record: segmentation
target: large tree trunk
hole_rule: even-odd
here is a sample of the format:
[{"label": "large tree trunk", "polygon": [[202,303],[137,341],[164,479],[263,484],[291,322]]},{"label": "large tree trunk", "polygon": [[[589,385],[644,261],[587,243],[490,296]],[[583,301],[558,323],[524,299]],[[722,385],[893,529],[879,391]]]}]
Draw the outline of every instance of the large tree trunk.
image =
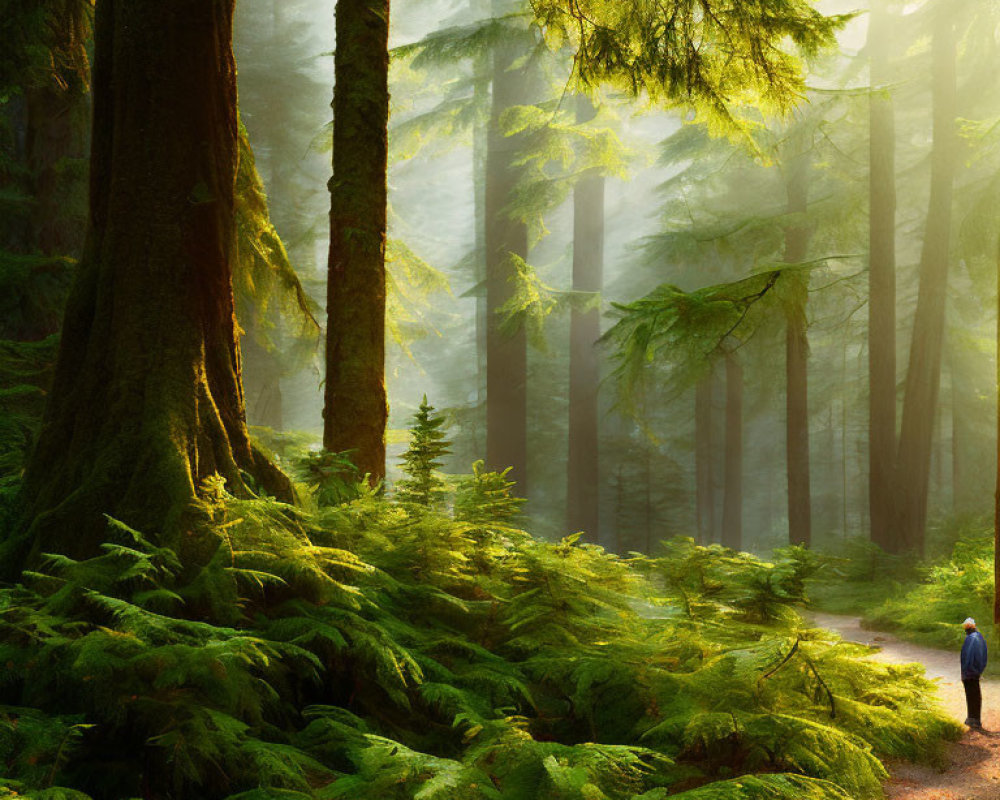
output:
[{"label": "large tree trunk", "polygon": [[909,357],[897,466],[896,525],[901,549],[923,552],[931,463],[932,441],[939,392],[951,232],[952,200],[957,144],[955,118],[956,69],[954,21],[947,11],[941,11],[935,25],[932,47],[933,146],[931,156],[931,191],[920,265],[920,284]]},{"label": "large tree trunk", "polygon": [[238,153],[235,72],[231,46],[232,1],[99,0],[96,13],[93,136],[89,227],[78,274],[67,308],[57,368],[37,447],[28,466],[24,487],[29,531],[9,568],[29,549],[29,564],[44,552],[62,552],[78,558],[95,554],[105,535],[105,512],[180,549],[183,558],[205,559],[217,544],[212,537],[190,536],[193,504],[202,480],[218,474],[233,494],[248,495],[244,474],[252,475],[271,492],[291,500],[289,482],[252,448],[246,430],[231,276],[234,245],[234,193]]},{"label": "large tree trunk", "polygon": [[497,43],[493,55],[492,108],[487,138],[485,207],[486,229],[487,387],[487,466],[496,471],[511,467],[510,478],[517,482],[519,495],[527,497],[527,339],[523,326],[509,336],[499,330],[501,319],[498,311],[513,294],[514,258],[528,259],[528,231],[525,223],[511,218],[507,212],[521,170],[514,163],[521,140],[519,136],[506,137],[501,130],[500,119],[506,109],[526,102],[527,77],[525,68],[513,66],[524,54],[523,43],[516,39]]},{"label": "large tree trunk", "polygon": [[742,549],[743,462],[743,370],[735,353],[727,353],[725,359],[726,387],[726,404],[725,469],[722,529],[722,544],[733,549]]},{"label": "large tree trunk", "polygon": [[[485,415],[487,392],[487,347],[488,315],[485,283],[487,275],[486,254],[486,179],[489,120],[478,115],[489,108],[491,59],[489,51],[485,49],[475,56],[473,65],[474,75],[474,104],[478,114],[473,126],[472,161],[474,208],[474,243],[473,266],[476,324],[476,424],[472,432],[474,452],[480,455],[485,451]],[[488,14],[488,2],[484,0],[470,0],[474,18],[479,18]]]},{"label": "large tree trunk", "polygon": [[[793,544],[809,545],[811,541],[811,509],[808,392],[808,347],[806,310],[808,298],[808,278],[803,275],[795,275],[789,283],[789,297],[786,309],[786,459],[788,502],[789,541]],[[803,215],[807,212],[808,194],[808,158],[800,153],[796,153],[789,159],[786,185],[789,214]],[[785,262],[802,263],[806,257],[811,230],[800,220],[785,229]]]},{"label": "large tree trunk", "polygon": [[883,3],[876,1],[871,6],[868,46],[870,56],[871,90],[869,105],[870,138],[869,217],[869,505],[871,540],[885,549],[895,553],[899,550],[894,528],[894,469],[896,453],[896,319],[895,232],[896,218],[894,109],[887,85],[890,81],[889,68],[890,19]]},{"label": "large tree trunk", "polygon": [[324,446],[329,451],[349,451],[357,467],[375,483],[385,476],[385,427],[388,413],[384,374],[385,338],[385,249],[387,202],[388,112],[388,46],[389,0],[338,0],[336,19],[333,178],[331,182],[331,230],[328,279]]},{"label": "large tree trunk", "polygon": [[[599,535],[599,506],[598,393],[600,380],[598,355],[596,343],[600,335],[600,308],[596,305],[585,310],[572,308],[570,330],[570,363],[567,520],[568,531],[585,531],[589,541],[597,542]],[[574,188],[573,273],[573,289],[578,292],[599,293],[603,287],[605,216],[605,178],[598,173],[582,177]],[[596,110],[588,98],[582,94],[577,97],[577,123],[589,122],[595,116]]]},{"label": "large tree trunk", "polygon": [[695,395],[695,462],[696,484],[696,527],[699,544],[709,544],[713,541],[715,525],[714,515],[713,456],[713,415],[712,411],[714,379],[714,374],[710,372],[697,383]]}]

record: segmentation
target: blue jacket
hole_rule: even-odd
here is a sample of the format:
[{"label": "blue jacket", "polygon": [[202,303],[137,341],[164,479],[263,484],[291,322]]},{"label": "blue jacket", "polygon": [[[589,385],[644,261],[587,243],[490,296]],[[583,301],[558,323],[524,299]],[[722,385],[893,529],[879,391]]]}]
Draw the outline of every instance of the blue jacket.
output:
[{"label": "blue jacket", "polygon": [[987,645],[981,633],[974,629],[967,632],[961,651],[961,676],[963,680],[979,678],[987,664]]}]

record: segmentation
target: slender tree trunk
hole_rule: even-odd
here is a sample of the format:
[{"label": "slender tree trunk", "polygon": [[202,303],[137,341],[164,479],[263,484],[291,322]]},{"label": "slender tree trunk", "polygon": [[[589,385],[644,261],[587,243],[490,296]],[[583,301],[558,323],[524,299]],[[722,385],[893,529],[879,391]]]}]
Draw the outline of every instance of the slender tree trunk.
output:
[{"label": "slender tree trunk", "polygon": [[711,395],[712,405],[710,434],[712,442],[710,474],[711,486],[712,520],[713,526],[711,542],[722,543],[724,539],[723,529],[726,464],[726,450],[725,443],[727,435],[726,429],[728,418],[726,412],[727,396],[724,360],[722,365],[713,367],[710,377],[711,381]]},{"label": "slender tree trunk", "polygon": [[[473,434],[475,452],[480,454],[485,451],[485,413],[487,394],[487,343],[488,315],[485,283],[487,275],[486,252],[486,188],[488,120],[479,118],[478,114],[485,114],[489,106],[491,68],[489,51],[483,51],[474,58],[474,102],[477,113],[477,119],[473,126],[472,158],[475,238],[473,260],[476,312],[476,366],[477,380],[476,387],[477,413],[482,412],[484,416],[478,418]],[[471,0],[473,15],[478,18],[487,13],[489,5],[483,0]]]},{"label": "slender tree trunk", "polygon": [[712,411],[714,379],[710,372],[697,383],[695,395],[695,462],[696,484],[696,525],[699,544],[708,544],[712,542],[715,528],[714,513],[713,464],[713,415]]},{"label": "slender tree trunk", "polygon": [[504,136],[500,122],[505,109],[527,102],[527,69],[514,65],[524,54],[524,44],[515,40],[497,43],[493,53],[492,108],[487,138],[485,207],[486,227],[487,387],[487,467],[499,471],[511,467],[510,478],[516,481],[520,495],[527,496],[527,335],[523,327],[511,335],[501,334],[499,310],[513,294],[514,258],[528,259],[528,232],[526,224],[511,218],[506,212],[522,169],[514,165],[521,138]]},{"label": "slender tree trunk", "polygon": [[[11,196],[30,196],[31,192],[27,174],[26,137],[27,122],[26,104],[23,96],[12,96],[0,108],[0,191]],[[30,213],[14,205],[0,216],[0,248],[15,253],[31,252],[34,248]]]},{"label": "slender tree trunk", "polygon": [[[840,391],[841,405],[841,438],[840,443],[841,455],[840,474],[841,480],[841,520],[842,534],[845,539],[848,537],[849,523],[848,501],[849,497],[848,468],[847,443],[848,439],[848,407],[846,391]],[[842,346],[841,383],[843,387],[847,387],[847,344],[845,340]]]},{"label": "slender tree trunk", "polygon": [[389,0],[338,0],[336,22],[333,177],[331,183],[331,233],[328,270],[326,374],[324,409],[324,449],[331,451],[348,451],[361,472],[369,475],[373,484],[385,477],[385,429],[388,413],[384,374],[386,277],[385,254],[387,204],[388,110],[388,48]]},{"label": "slender tree trunk", "polygon": [[[586,310],[572,309],[570,329],[570,366],[567,516],[567,526],[570,531],[585,531],[589,541],[598,542],[599,506],[598,392],[600,380],[597,341],[600,336],[600,308],[596,305]],[[605,178],[598,173],[582,177],[574,189],[573,289],[580,292],[599,293],[603,287],[605,216]],[[585,95],[576,97],[578,124],[592,120],[597,111]]]},{"label": "slender tree trunk", "polygon": [[894,468],[896,453],[896,315],[895,236],[896,214],[895,169],[895,134],[893,101],[886,87],[890,80],[889,67],[890,18],[882,2],[875,0],[871,7],[868,46],[870,52],[871,90],[869,105],[870,134],[869,217],[869,480],[868,494],[871,540],[890,552],[898,552],[899,546],[894,529]]},{"label": "slender tree trunk", "polygon": [[652,555],[653,545],[654,517],[652,499],[652,482],[653,478],[652,461],[652,447],[647,441],[644,445],[644,483],[643,506],[644,528],[644,545],[643,552],[648,555]]},{"label": "slender tree trunk", "polygon": [[743,370],[735,353],[727,353],[725,359],[726,385],[726,407],[725,474],[722,528],[722,544],[733,549],[742,550],[743,461]]},{"label": "slender tree trunk", "polygon": [[952,202],[956,147],[955,104],[956,78],[954,21],[947,11],[942,10],[935,25],[932,47],[933,146],[931,156],[931,191],[920,266],[920,283],[909,358],[897,466],[896,523],[902,549],[923,552],[931,462],[933,431],[939,392],[951,232]]},{"label": "slender tree trunk", "polygon": [[283,399],[280,383],[283,371],[280,354],[270,351],[258,344],[250,334],[242,338],[241,345],[244,357],[244,380],[246,396],[247,417],[250,424],[268,427],[277,430],[283,429]]},{"label": "slender tree trunk", "polygon": [[31,564],[44,552],[61,552],[77,558],[95,555],[105,535],[107,513],[177,548],[185,560],[202,561],[218,546],[215,537],[190,535],[199,516],[194,502],[203,479],[220,474],[231,493],[247,495],[243,474],[250,473],[272,493],[291,500],[290,483],[250,445],[246,428],[231,275],[234,256],[234,194],[238,154],[235,69],[231,47],[232,0],[207,3],[202,0],[99,0],[96,13],[93,135],[89,224],[85,247],[67,309],[56,370],[40,436],[24,480],[27,536],[8,544],[7,568],[18,565],[26,550]]},{"label": "slender tree trunk", "polygon": [[[994,596],[993,621],[995,625],[1000,625],[1000,357],[998,357],[996,381],[997,391],[997,421],[996,432],[997,472],[995,493],[994,524]],[[1000,355],[1000,238],[998,238],[996,255],[997,261],[997,306],[998,312],[996,336],[997,342],[997,351]]]},{"label": "slender tree trunk", "polygon": [[949,357],[951,380],[951,467],[952,513],[960,513],[964,505],[964,501],[961,483],[963,479],[961,465],[962,453],[960,431],[960,402],[959,375],[960,371],[954,346],[949,348]]},{"label": "slender tree trunk", "polygon": [[[811,505],[808,396],[808,346],[806,309],[808,298],[808,278],[798,274],[789,282],[790,294],[786,308],[786,456],[788,499],[789,542],[793,544],[809,545],[811,541]],[[786,184],[789,214],[803,215],[807,212],[808,194],[808,157],[797,152],[789,161]],[[784,261],[791,263],[802,263],[806,257],[811,230],[801,221],[786,227]]]}]

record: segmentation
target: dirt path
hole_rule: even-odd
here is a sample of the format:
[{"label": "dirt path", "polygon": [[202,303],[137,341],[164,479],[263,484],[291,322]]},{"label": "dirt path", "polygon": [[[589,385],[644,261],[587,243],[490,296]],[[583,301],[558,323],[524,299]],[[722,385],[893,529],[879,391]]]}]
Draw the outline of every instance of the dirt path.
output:
[{"label": "dirt path", "polygon": [[[1000,735],[995,737],[967,732],[960,741],[951,746],[949,755],[950,765],[944,772],[903,762],[889,764],[893,778],[884,786],[889,800],[1000,800]],[[924,664],[928,678],[937,679],[944,706],[958,721],[964,720],[966,711],[963,687],[960,680],[957,653],[925,647],[901,641],[885,633],[863,630],[858,618],[817,613],[813,615],[817,626],[838,632],[843,638],[879,647],[881,651],[873,657],[878,660],[893,663],[918,662]],[[1000,681],[982,681],[983,703],[983,726],[990,731],[1000,731]]]}]

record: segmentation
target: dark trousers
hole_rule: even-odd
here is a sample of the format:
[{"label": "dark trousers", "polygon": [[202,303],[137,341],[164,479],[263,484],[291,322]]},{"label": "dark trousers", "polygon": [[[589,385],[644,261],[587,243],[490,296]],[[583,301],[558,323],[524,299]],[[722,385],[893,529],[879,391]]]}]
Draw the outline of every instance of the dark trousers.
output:
[{"label": "dark trousers", "polygon": [[968,713],[968,717],[974,720],[980,720],[982,702],[982,698],[980,684],[980,678],[962,679],[966,695]]}]

